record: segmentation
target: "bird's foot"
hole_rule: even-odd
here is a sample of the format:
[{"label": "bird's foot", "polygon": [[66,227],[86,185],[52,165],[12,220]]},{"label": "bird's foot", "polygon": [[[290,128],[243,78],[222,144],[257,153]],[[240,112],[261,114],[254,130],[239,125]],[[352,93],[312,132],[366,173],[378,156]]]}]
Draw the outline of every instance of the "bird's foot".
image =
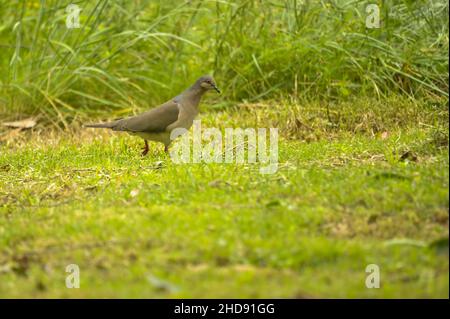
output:
[{"label": "bird's foot", "polygon": [[143,156],[147,155],[149,150],[148,143],[149,142],[145,141],[145,146],[143,148],[142,156]]}]

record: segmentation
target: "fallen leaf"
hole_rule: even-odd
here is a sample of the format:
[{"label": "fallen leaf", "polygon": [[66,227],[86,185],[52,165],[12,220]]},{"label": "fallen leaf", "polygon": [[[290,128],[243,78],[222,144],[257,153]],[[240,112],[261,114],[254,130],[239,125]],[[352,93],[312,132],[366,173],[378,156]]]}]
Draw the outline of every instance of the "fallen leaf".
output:
[{"label": "fallen leaf", "polygon": [[157,276],[149,275],[147,278],[148,282],[156,288],[156,289],[168,292],[175,293],[179,291],[179,287],[169,282],[156,277]]},{"label": "fallen leaf", "polygon": [[11,122],[4,122],[3,125],[8,127],[15,128],[27,129],[31,128],[35,126],[37,122],[33,118],[29,118],[24,120]]},{"label": "fallen leaf", "polygon": [[349,228],[347,224],[343,223],[339,223],[335,225],[334,225],[332,229],[331,230],[332,234],[339,236],[348,236],[351,234]]},{"label": "fallen leaf", "polygon": [[400,160],[403,161],[409,160],[410,161],[416,162],[418,159],[416,155],[410,151],[406,151],[405,153],[401,155]]},{"label": "fallen leaf", "polygon": [[10,131],[5,134],[0,136],[0,141],[5,141],[10,140],[18,136],[20,132],[23,129],[19,128],[17,128],[15,129]]},{"label": "fallen leaf", "polygon": [[135,197],[139,194],[139,190],[137,189],[135,189],[130,192],[130,196],[134,198]]},{"label": "fallen leaf", "polygon": [[142,167],[141,165],[141,168],[146,169],[150,169],[157,170],[161,169],[166,166],[165,165],[164,161],[156,161],[158,162],[154,162],[152,166]]},{"label": "fallen leaf", "polygon": [[218,179],[216,180],[214,180],[208,183],[209,186],[212,187],[220,188],[222,186],[229,185],[229,183],[225,181]]},{"label": "fallen leaf", "polygon": [[2,264],[4,265],[0,265],[0,274],[5,273],[7,273],[11,271],[12,269],[12,268],[11,264]]}]

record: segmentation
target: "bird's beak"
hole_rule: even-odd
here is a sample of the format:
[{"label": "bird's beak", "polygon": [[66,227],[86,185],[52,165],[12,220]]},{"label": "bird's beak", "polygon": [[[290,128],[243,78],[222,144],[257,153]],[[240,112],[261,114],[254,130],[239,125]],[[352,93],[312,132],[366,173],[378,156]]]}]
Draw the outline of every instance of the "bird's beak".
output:
[{"label": "bird's beak", "polygon": [[212,84],[212,86],[216,91],[216,92],[220,94],[221,92],[215,84]]}]

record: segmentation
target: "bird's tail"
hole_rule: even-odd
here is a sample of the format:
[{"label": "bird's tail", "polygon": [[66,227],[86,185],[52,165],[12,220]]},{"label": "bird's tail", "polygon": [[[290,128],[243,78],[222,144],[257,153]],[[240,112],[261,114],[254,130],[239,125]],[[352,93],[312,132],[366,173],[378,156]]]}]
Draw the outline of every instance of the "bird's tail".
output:
[{"label": "bird's tail", "polygon": [[101,123],[87,124],[83,125],[83,127],[88,128],[111,128],[113,127],[115,123],[113,122],[109,122],[105,123]]}]

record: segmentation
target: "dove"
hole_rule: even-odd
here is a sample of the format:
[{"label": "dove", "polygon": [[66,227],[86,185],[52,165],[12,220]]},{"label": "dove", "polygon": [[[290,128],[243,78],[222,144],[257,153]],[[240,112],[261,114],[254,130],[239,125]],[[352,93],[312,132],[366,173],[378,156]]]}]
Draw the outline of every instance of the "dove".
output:
[{"label": "dove", "polygon": [[109,122],[83,125],[87,128],[101,128],[110,129],[114,131],[126,132],[143,138],[145,143],[142,154],[144,156],[148,153],[149,149],[148,141],[156,141],[164,144],[164,151],[168,154],[168,149],[171,142],[171,132],[176,129],[182,128],[188,130],[192,125],[194,120],[199,112],[198,108],[201,98],[207,91],[214,90],[218,93],[220,92],[212,76],[206,75],[201,77],[190,87],[174,98],[146,112],[130,117]]}]

